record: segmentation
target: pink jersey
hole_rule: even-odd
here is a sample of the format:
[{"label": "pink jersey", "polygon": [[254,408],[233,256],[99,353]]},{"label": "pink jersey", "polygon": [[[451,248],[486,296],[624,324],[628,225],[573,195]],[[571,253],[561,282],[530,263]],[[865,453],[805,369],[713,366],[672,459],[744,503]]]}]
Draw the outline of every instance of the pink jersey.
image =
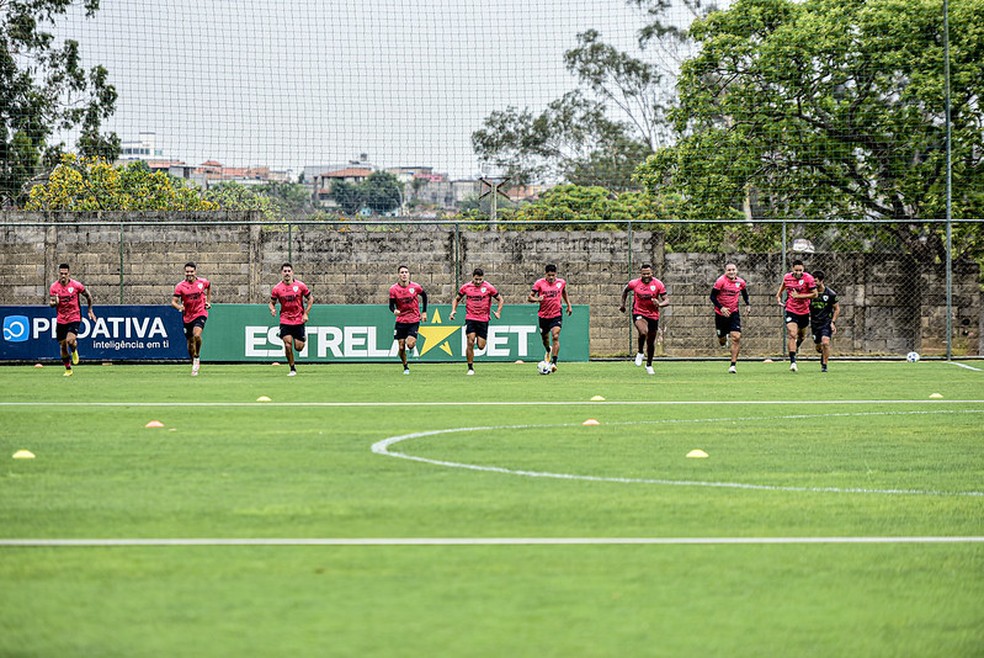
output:
[{"label": "pink jersey", "polygon": [[57,304],[56,309],[57,313],[56,324],[64,324],[81,321],[81,311],[79,295],[87,289],[81,282],[71,279],[66,286],[59,281],[55,281],[49,288],[49,295],[57,297]]},{"label": "pink jersey", "polygon": [[295,279],[290,285],[280,281],[271,291],[271,302],[275,304],[279,301],[280,305],[280,323],[286,325],[298,325],[303,324],[304,306],[304,300],[310,296],[310,289],[302,282]]},{"label": "pink jersey", "polygon": [[398,283],[394,284],[389,290],[389,298],[395,302],[397,313],[396,321],[403,324],[417,323],[421,321],[421,316],[419,306],[419,296],[422,291],[422,287],[417,283],[410,281],[407,286],[403,286]]},{"label": "pink jersey", "polygon": [[184,308],[182,319],[185,324],[190,323],[199,317],[208,317],[208,312],[206,308],[207,292],[210,288],[210,282],[204,278],[198,276],[194,282],[183,280],[175,286],[174,296],[180,298]]},{"label": "pink jersey", "polygon": [[800,294],[807,294],[816,288],[815,280],[811,274],[804,272],[801,279],[796,279],[791,272],[785,274],[783,280],[787,296],[785,308],[788,312],[803,315],[809,314],[811,300],[807,298],[793,298],[788,291],[795,291]]},{"label": "pink jersey", "polygon": [[640,316],[655,320],[659,320],[659,308],[657,304],[658,297],[666,294],[666,289],[663,283],[654,277],[646,284],[641,278],[632,280],[626,286],[633,294],[632,316]]},{"label": "pink jersey", "polygon": [[480,321],[486,322],[490,321],[490,314],[492,299],[499,294],[494,286],[487,282],[476,285],[472,282],[468,282],[460,287],[458,294],[464,296],[466,300],[466,320]]},{"label": "pink jersey", "polygon": [[[727,308],[733,313],[738,311],[739,307],[739,298],[742,290],[746,289],[746,281],[737,276],[733,281],[723,274],[716,281],[713,286],[713,289],[718,291],[717,300],[720,305]],[[715,306],[715,312],[720,315],[722,310]]]},{"label": "pink jersey", "polygon": [[555,318],[562,315],[562,296],[566,286],[566,281],[558,276],[551,285],[544,277],[535,282],[532,288],[533,293],[540,296],[540,307],[538,313],[539,318]]}]

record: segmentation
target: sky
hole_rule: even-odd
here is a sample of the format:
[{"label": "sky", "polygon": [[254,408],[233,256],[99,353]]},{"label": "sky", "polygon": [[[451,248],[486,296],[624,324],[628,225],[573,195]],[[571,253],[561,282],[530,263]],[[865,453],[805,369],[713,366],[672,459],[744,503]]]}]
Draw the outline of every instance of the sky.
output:
[{"label": "sky", "polygon": [[349,162],[365,152],[377,166],[430,166],[457,179],[498,173],[484,168],[472,150],[471,135],[491,112],[513,106],[539,111],[577,85],[563,65],[563,52],[575,46],[578,32],[596,28],[605,41],[638,54],[637,33],[647,20],[641,10],[622,0],[402,0],[332,0],[328,3],[293,0],[102,0],[99,12],[89,20],[78,10],[59,20],[56,35],[79,40],[85,63],[106,65],[119,94],[116,113],[105,125],[126,141],[136,140],[140,132],[154,132],[165,156],[194,164],[213,158],[228,166],[265,165],[298,173],[303,167]]}]

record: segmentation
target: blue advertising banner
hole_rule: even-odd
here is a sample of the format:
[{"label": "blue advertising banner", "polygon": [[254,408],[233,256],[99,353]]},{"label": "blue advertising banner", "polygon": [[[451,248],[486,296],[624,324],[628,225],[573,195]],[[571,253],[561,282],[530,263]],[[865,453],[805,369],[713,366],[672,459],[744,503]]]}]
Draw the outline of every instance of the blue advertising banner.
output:
[{"label": "blue advertising banner", "polygon": [[[127,360],[186,360],[188,356],[181,315],[170,306],[122,305],[99,305],[94,308],[98,319],[94,322],[85,317],[85,308],[78,335],[80,354],[84,360],[122,361]],[[0,306],[0,315],[3,325],[3,338],[0,342],[0,360],[33,361],[59,359],[59,350],[55,335],[55,309],[41,306]]]}]

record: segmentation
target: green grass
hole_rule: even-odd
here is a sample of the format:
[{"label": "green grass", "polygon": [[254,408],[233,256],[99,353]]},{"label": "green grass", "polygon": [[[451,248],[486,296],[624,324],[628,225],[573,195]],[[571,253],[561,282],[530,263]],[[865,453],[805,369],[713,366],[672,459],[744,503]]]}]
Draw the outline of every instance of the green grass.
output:
[{"label": "green grass", "polygon": [[[186,366],[80,366],[69,380],[55,367],[0,370],[0,539],[180,538],[669,538],[978,537],[984,534],[984,495],[984,466],[984,373],[924,360],[921,364],[834,362],[826,375],[809,361],[794,375],[783,364],[740,363],[738,377],[725,373],[726,363],[658,362],[655,378],[626,363],[563,364],[556,376],[537,377],[532,364],[483,364],[468,378],[460,365],[418,365],[407,378],[396,365],[300,366],[300,376],[288,380],[282,367],[209,365],[193,380]],[[838,544],[299,546],[0,547],[0,656],[160,656],[327,655],[350,656],[834,656],[981,656],[984,647],[984,543],[842,543]],[[372,453],[372,445],[392,436],[443,431],[393,443],[388,450],[431,462]],[[33,461],[9,459],[22,447],[38,455]],[[707,451],[708,459],[686,459],[694,447]],[[166,427],[145,429],[152,418]]]}]

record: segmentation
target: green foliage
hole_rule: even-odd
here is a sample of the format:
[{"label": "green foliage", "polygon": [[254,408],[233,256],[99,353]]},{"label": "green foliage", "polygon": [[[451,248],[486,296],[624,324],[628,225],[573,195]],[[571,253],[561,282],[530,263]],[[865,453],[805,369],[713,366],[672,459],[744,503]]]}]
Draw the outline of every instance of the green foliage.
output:
[{"label": "green foliage", "polygon": [[[923,261],[943,258],[942,233],[904,220],[945,217],[945,150],[942,21],[939,2],[932,0],[739,0],[726,11],[715,12],[693,24],[691,34],[701,44],[699,53],[684,64],[679,85],[680,107],[671,114],[680,139],[676,145],[660,149],[637,171],[638,180],[654,195],[676,193],[687,199],[686,218],[725,218],[748,213],[753,217],[876,218],[903,220],[886,231]],[[954,0],[950,3],[953,145],[953,216],[978,217],[984,215],[984,173],[980,101],[984,83],[984,0]],[[984,243],[979,227],[961,233],[977,233],[977,255]]]},{"label": "green foliage", "polygon": [[[108,83],[108,71],[99,64],[87,70],[82,66],[78,43],[70,39],[58,45],[48,28],[75,3],[71,0],[21,0],[0,3],[0,205],[24,203],[32,179],[41,173],[42,168],[56,166],[65,144],[52,144],[48,141],[55,130],[78,128],[81,134],[75,146],[80,155],[114,160],[119,152],[120,142],[116,134],[100,134],[101,122],[114,112],[117,95],[115,88]],[[86,15],[92,17],[99,8],[99,0],[84,0]]]},{"label": "green foliage", "polygon": [[210,186],[203,195],[204,199],[213,204],[218,208],[225,210],[257,211],[263,219],[273,221],[284,219],[279,209],[269,197],[261,191],[261,186],[247,186],[234,181],[227,181]]},{"label": "green foliage", "polygon": [[144,162],[135,162],[116,168],[99,158],[79,157],[66,153],[50,175],[47,182],[32,187],[25,208],[29,210],[48,211],[184,211],[215,210],[219,208],[218,203],[202,198],[196,189],[185,186],[183,181],[173,178],[165,172],[151,172]]},{"label": "green foliage", "polygon": [[388,172],[376,171],[371,174],[363,181],[359,183],[353,183],[345,181],[337,181],[332,184],[331,196],[346,215],[354,215],[367,208],[373,215],[383,215],[399,209],[403,196],[402,186],[395,175]]}]

